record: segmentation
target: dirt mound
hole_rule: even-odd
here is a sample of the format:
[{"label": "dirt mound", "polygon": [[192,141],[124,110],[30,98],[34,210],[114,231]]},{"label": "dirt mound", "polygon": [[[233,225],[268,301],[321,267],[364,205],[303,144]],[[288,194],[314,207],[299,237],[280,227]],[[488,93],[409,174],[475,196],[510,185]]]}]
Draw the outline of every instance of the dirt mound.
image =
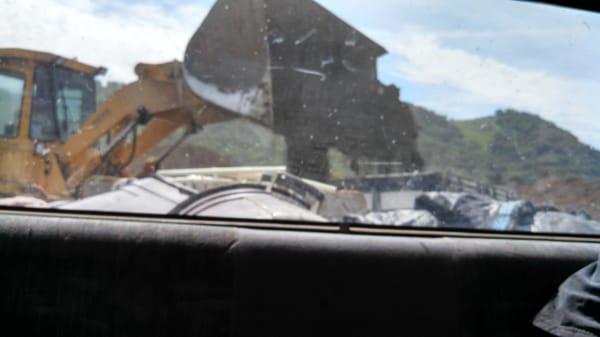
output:
[{"label": "dirt mound", "polygon": [[519,192],[522,197],[533,201],[538,204],[552,205],[564,210],[584,210],[592,216],[596,220],[600,219],[600,180],[590,180],[572,177],[574,178],[548,178],[540,181],[533,186],[520,188]]},{"label": "dirt mound", "polygon": [[187,144],[183,144],[178,147],[167,157],[162,165],[163,169],[197,168],[208,167],[218,167],[229,166],[229,161],[221,156],[221,155],[207,148],[195,145]]}]

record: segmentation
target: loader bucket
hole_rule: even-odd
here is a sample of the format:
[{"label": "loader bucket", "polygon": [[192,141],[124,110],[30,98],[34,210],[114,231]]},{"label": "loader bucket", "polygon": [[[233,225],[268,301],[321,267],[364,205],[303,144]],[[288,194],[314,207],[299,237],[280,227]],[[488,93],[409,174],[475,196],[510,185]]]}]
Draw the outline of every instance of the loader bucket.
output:
[{"label": "loader bucket", "polygon": [[[188,84],[195,93],[210,102],[245,116],[252,117],[270,126],[274,123],[273,109],[289,108],[288,100],[274,86],[293,84],[286,89],[299,89],[309,87],[319,90],[328,80],[332,80],[336,68],[344,68],[355,76],[369,64],[375,65],[374,59],[386,51],[312,0],[218,0],[188,44],[184,60],[184,67]],[[364,78],[366,84],[372,84],[372,79],[369,75]],[[276,79],[282,80],[273,84]]]},{"label": "loader bucket", "polygon": [[184,71],[187,84],[197,95],[210,102],[226,109],[257,120],[270,126],[272,122],[272,96],[270,80],[268,44],[265,40],[267,33],[265,0],[222,0],[216,2],[200,27],[195,33],[188,44],[184,60]]},{"label": "loader bucket", "polygon": [[[397,159],[404,161],[415,151],[416,129],[411,113],[399,100],[399,88],[383,85],[377,78],[377,59],[387,52],[384,48],[312,0],[218,0],[188,44],[184,60],[184,71],[188,86],[203,99],[216,105],[260,122],[285,137],[288,145],[288,167],[307,166],[304,158],[326,158],[328,148],[334,147],[353,158],[368,157],[376,161]],[[293,174],[310,177],[320,177],[322,173],[314,174],[292,169]],[[325,172],[328,168],[320,166],[314,170]],[[370,132],[356,132],[364,129]]]}]

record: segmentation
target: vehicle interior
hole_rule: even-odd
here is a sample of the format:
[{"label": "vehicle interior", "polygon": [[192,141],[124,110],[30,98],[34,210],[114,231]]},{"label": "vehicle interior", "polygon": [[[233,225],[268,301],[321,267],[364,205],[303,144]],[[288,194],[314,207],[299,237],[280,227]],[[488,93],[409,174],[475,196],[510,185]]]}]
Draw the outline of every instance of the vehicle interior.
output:
[{"label": "vehicle interior", "polygon": [[[0,210],[0,284],[2,291],[0,315],[6,335],[51,336],[478,336],[551,336],[532,325],[532,320],[568,276],[599,258],[600,237],[594,234],[505,231],[501,232],[467,228],[374,226],[341,220],[323,222],[309,214],[288,218],[243,216],[251,211],[241,204],[225,216],[215,217],[207,204],[198,204],[206,194],[188,200],[173,210],[172,200],[187,199],[192,192],[183,189],[161,192],[168,205],[163,213],[142,212],[145,201],[127,206],[89,209],[82,203],[53,208],[4,206]],[[135,103],[130,113],[114,119],[118,125],[107,145],[110,151],[88,152],[77,129],[94,121],[67,120],[69,112],[92,115],[95,109],[83,103],[58,108],[64,120],[49,121],[38,117],[38,124],[62,123],[64,134],[54,134],[55,126],[34,131],[53,139],[40,152],[56,150],[57,156],[38,155],[35,160],[48,161],[55,171],[64,173],[64,181],[48,183],[57,194],[82,193],[74,158],[65,159],[67,152],[80,146],[82,159],[93,154],[84,172],[131,172],[128,150],[133,145],[114,143],[127,137],[123,130],[142,124],[170,133],[174,128],[162,126],[160,116],[147,124]],[[158,80],[163,75],[176,84],[180,63],[158,67],[136,68],[150,83],[143,95],[153,96],[153,90],[165,90],[171,98],[181,95],[182,107],[167,106],[159,101],[148,104],[150,113],[167,116],[184,111],[176,126],[185,126],[188,136],[197,125],[232,119],[227,108],[212,100],[193,99],[188,89],[172,92]],[[311,167],[291,172],[318,181],[323,174],[323,167]],[[302,187],[303,200],[323,200],[313,183]],[[73,80],[63,95],[86,95],[86,85]],[[155,157],[146,162],[146,166],[130,177],[141,177],[160,168]],[[285,134],[289,127],[262,115],[257,118]],[[250,198],[263,192],[256,185],[243,185]],[[183,60],[184,74],[203,67]],[[557,0],[548,3],[590,10],[591,5],[578,6]],[[300,71],[272,80],[292,83]],[[72,63],[88,76],[99,70]],[[198,117],[190,110],[202,106],[209,112]],[[4,133],[18,135],[14,125],[4,125]],[[291,97],[274,93],[274,105]],[[151,142],[140,134],[138,147]],[[344,151],[364,152],[355,145]],[[190,91],[208,90],[200,85]],[[213,76],[222,68],[210,68]],[[37,95],[44,95],[43,87],[38,87]],[[265,205],[276,200],[260,199]],[[288,193],[285,198],[297,197]]]}]

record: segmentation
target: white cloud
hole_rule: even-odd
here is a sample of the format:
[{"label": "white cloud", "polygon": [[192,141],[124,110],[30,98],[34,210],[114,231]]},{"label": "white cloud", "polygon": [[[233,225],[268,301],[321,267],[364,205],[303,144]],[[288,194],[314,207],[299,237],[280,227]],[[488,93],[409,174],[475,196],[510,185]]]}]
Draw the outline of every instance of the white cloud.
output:
[{"label": "white cloud", "polygon": [[[479,56],[457,48],[444,47],[436,34],[414,30],[400,33],[376,32],[371,33],[389,49],[396,61],[391,71],[396,71],[398,76],[422,85],[438,88],[437,92],[442,92],[439,87],[452,88],[446,96],[440,95],[437,101],[427,102],[428,106],[441,112],[457,115],[462,114],[455,109],[469,109],[469,104],[474,103],[495,105],[499,108],[510,107],[538,114],[571,131],[584,141],[600,148],[600,127],[597,122],[597,109],[600,105],[600,82],[563,77],[547,72],[534,69],[524,69],[502,63],[492,58]],[[481,112],[486,115],[491,112]]]},{"label": "white cloud", "polygon": [[[539,69],[527,69],[501,62],[494,58],[475,55],[457,47],[449,48],[442,43],[451,39],[487,38],[492,39],[527,35],[545,39],[548,34],[556,35],[554,16],[535,21],[546,22],[543,26],[531,24],[532,20],[517,20],[522,25],[502,24],[512,29],[480,31],[466,25],[461,29],[427,31],[405,22],[397,29],[365,32],[390,50],[394,62],[385,71],[429,89],[430,97],[437,95],[435,99],[420,103],[443,113],[456,116],[474,115],[463,111],[475,107],[490,106],[505,107],[509,106],[538,114],[573,132],[583,140],[600,148],[600,128],[597,124],[596,108],[600,106],[600,82],[560,76],[541,70],[549,68],[541,57]],[[182,58],[188,40],[207,14],[207,8],[201,5],[178,3],[135,3],[83,0],[0,0],[0,47],[19,47],[52,52],[68,57],[75,57],[84,62],[109,68],[108,80],[129,81],[135,79],[133,68],[137,62],[153,63]],[[512,16],[506,15],[496,20],[504,22]],[[590,29],[585,24],[576,29]],[[482,116],[492,111],[481,111]],[[573,35],[566,35],[570,41]]]},{"label": "white cloud", "polygon": [[99,3],[88,0],[0,0],[0,47],[16,47],[47,51],[71,58],[75,57],[83,62],[109,68],[108,80],[129,81],[136,79],[133,70],[137,62],[153,63],[182,59],[188,40],[206,15],[207,9],[199,5],[183,5],[168,11],[158,5],[148,4],[131,4],[116,2],[109,3],[111,11],[103,11]]}]

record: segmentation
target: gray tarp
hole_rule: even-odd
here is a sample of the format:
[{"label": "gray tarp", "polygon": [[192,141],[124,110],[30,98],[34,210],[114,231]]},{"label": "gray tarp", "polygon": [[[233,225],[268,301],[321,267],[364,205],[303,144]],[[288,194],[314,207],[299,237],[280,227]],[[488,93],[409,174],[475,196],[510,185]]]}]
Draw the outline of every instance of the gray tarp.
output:
[{"label": "gray tarp", "polygon": [[170,183],[157,177],[150,177],[137,180],[128,181],[112,191],[83,199],[60,204],[54,207],[66,210],[91,211],[116,212],[154,214],[167,214],[177,205],[188,199],[194,193],[181,187]]},{"label": "gray tarp", "polygon": [[534,216],[536,211],[535,207],[529,201],[520,201],[500,202],[486,196],[474,194],[460,193],[431,192],[423,194],[416,199],[415,204],[415,209],[428,211],[434,215],[440,222],[442,227],[488,229],[504,231],[511,230],[527,230],[532,225]]},{"label": "gray tarp", "polygon": [[600,222],[589,220],[583,216],[573,215],[565,213],[553,212],[540,212],[535,215],[534,223],[530,230],[533,232],[546,232],[557,233],[580,234],[596,234],[600,233]]},{"label": "gray tarp", "polygon": [[430,213],[426,211],[410,210],[393,210],[395,211],[379,212],[371,212],[365,215],[349,215],[344,218],[344,222],[349,223],[355,223],[377,225],[387,225],[417,227],[439,227],[439,221]]},{"label": "gray tarp", "polygon": [[600,222],[594,221],[587,218],[585,213],[577,214],[562,213],[555,209],[547,207],[536,207],[531,202],[523,200],[505,202],[495,200],[487,196],[465,193],[432,192],[422,194],[415,199],[414,209],[379,212],[371,212],[365,215],[350,215],[345,218],[346,222],[374,225],[421,227],[467,228],[503,231],[524,231],[553,233],[596,234],[600,233]]}]

